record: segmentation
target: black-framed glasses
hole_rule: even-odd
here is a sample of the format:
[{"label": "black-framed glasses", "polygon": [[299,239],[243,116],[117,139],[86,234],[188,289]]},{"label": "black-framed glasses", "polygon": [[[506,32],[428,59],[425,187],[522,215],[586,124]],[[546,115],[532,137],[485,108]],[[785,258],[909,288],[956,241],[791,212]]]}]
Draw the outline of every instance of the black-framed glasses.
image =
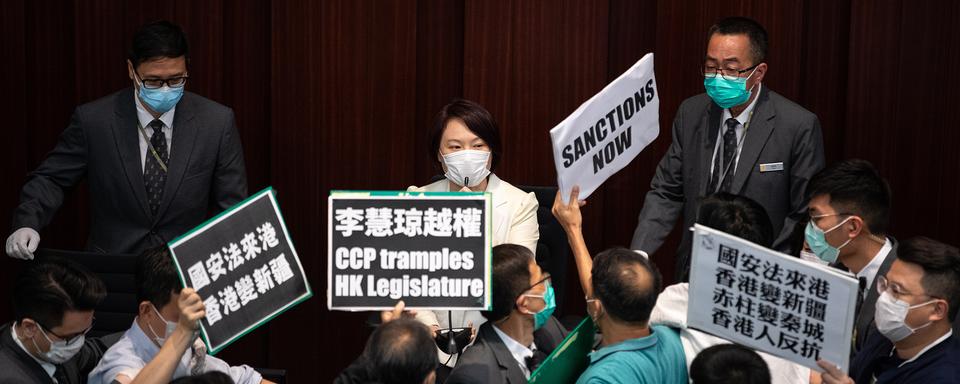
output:
[{"label": "black-framed glasses", "polygon": [[735,80],[740,79],[741,75],[754,69],[762,63],[759,63],[745,69],[722,68],[708,65],[701,66],[700,71],[701,75],[705,77],[710,77],[719,74],[723,78],[727,80]]},{"label": "black-framed glasses", "polygon": [[[528,287],[528,288],[523,291],[526,292],[530,290],[536,286],[540,284],[544,284],[548,287],[552,285],[552,276],[548,273],[544,273],[544,277],[542,279]],[[542,297],[542,295],[530,294],[525,295],[528,296]]]},{"label": "black-framed glasses", "polygon": [[189,77],[188,75],[174,77],[166,79],[156,79],[158,78],[145,79],[141,76],[136,71],[134,72],[140,81],[144,88],[151,89],[157,89],[161,88],[166,85],[172,88],[179,88],[185,86],[186,82]]},{"label": "black-framed glasses", "polygon": [[51,328],[47,327],[42,324],[38,322],[34,321],[41,329],[44,333],[48,333],[63,341],[68,345],[70,345],[81,339],[82,337],[86,335],[92,330],[94,323],[96,319],[92,318],[90,326],[81,332],[66,336],[60,335],[54,332]]}]

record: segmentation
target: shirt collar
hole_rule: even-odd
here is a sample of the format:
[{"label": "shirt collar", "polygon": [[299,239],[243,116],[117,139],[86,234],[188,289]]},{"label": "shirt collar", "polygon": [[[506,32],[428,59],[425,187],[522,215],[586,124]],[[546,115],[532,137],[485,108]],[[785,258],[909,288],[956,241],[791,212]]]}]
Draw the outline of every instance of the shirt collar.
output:
[{"label": "shirt collar", "polygon": [[[928,345],[919,352],[912,358],[901,363],[898,367],[899,368],[918,359],[922,355],[929,350],[950,338],[954,332],[950,329],[947,333]],[[896,352],[894,347],[891,351],[891,355]]]},{"label": "shirt collar", "polygon": [[31,353],[24,345],[19,338],[16,332],[16,322],[11,327],[11,334],[13,339],[18,346],[39,364],[52,379],[56,370],[56,366],[44,360],[38,358]]},{"label": "shirt collar", "polygon": [[[149,125],[154,119],[153,115],[149,113],[143,105],[142,102],[138,96],[139,92],[135,88],[134,92],[134,96],[136,104],[137,114],[138,120],[142,127],[146,130],[148,129]],[[176,108],[176,105],[168,111],[160,115],[159,119],[164,123],[165,127],[172,129],[172,125]],[[150,134],[153,132],[149,131],[146,133]]]},{"label": "shirt collar", "polygon": [[885,238],[885,243],[873,258],[860,272],[856,274],[857,278],[863,277],[866,279],[866,283],[865,287],[871,287],[875,277],[887,256],[892,250],[892,244],[889,238]]},{"label": "shirt collar", "polygon": [[159,352],[159,347],[155,343],[152,335],[148,335],[139,325],[137,318],[135,318],[132,326],[128,332],[128,335],[136,348],[141,350],[149,356],[155,356],[155,354]]},{"label": "shirt collar", "polygon": [[[736,119],[742,126],[746,126],[747,123],[760,97],[759,97],[762,86],[762,83],[758,83],[757,86],[756,96],[753,100],[740,114]],[[722,123],[726,121],[733,116],[729,108],[723,110],[721,121]]]},{"label": "shirt collar", "polygon": [[502,331],[495,325],[493,325],[493,329],[502,340],[504,344],[511,353],[515,360],[525,367],[526,363],[525,359],[528,357],[532,357],[536,348],[535,344],[531,343],[530,348],[524,346]]},{"label": "shirt collar", "polygon": [[655,346],[658,342],[658,337],[653,327],[651,327],[649,336],[626,340],[613,345],[603,347],[589,354],[591,365],[602,359],[614,353],[625,351],[636,351],[646,349]]}]

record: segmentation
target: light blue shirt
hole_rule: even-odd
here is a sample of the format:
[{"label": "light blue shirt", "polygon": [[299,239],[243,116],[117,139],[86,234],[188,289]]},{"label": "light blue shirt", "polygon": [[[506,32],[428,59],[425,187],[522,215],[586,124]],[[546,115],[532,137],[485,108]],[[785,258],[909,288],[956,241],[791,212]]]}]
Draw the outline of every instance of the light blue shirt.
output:
[{"label": "light blue shirt", "polygon": [[649,336],[628,340],[602,348],[589,354],[590,364],[586,371],[578,378],[577,384],[612,383],[663,384],[688,384],[688,376],[685,356],[679,333],[675,330],[665,326],[653,325]]},{"label": "light blue shirt", "polygon": [[[152,340],[139,326],[135,320],[130,328],[119,341],[107,350],[96,367],[88,376],[89,384],[109,384],[119,375],[126,375],[132,379],[154,358],[160,349]],[[252,368],[245,365],[231,367],[224,361],[208,355],[204,357],[204,372],[216,371],[226,373],[238,384],[259,384],[262,379],[261,375]],[[192,348],[188,348],[182,357],[173,375],[172,379],[188,376],[193,358]]]}]

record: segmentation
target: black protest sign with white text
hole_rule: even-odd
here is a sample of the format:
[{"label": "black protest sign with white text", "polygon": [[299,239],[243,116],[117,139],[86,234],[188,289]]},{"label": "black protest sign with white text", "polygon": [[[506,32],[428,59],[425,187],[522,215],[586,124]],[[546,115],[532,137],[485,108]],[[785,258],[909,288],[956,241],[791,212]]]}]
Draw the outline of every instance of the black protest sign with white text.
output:
[{"label": "black protest sign with white text", "polygon": [[169,244],[184,286],[194,288],[205,302],[206,317],[201,321],[201,331],[212,353],[217,352],[228,344],[292,306],[308,298],[312,295],[297,254],[290,240],[271,189],[269,187]]},{"label": "black protest sign with white text", "polygon": [[481,193],[453,193],[431,194],[389,192],[343,193],[331,193],[329,203],[328,305],[331,309],[362,310],[391,308],[398,300],[403,300],[408,308],[486,309],[488,305],[489,255],[490,234],[489,195]]}]

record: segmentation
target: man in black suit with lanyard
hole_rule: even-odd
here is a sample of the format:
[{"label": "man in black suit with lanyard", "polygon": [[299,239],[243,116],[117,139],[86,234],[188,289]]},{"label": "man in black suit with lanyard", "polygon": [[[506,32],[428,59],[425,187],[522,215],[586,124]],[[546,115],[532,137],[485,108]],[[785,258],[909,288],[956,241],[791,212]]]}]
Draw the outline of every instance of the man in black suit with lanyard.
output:
[{"label": "man in black suit with lanyard", "polygon": [[188,79],[188,48],[186,36],[179,26],[164,20],[144,25],[135,33],[127,64],[133,86],[76,108],[69,125],[61,135],[56,147],[30,176],[22,189],[20,203],[13,213],[12,228],[16,229],[7,239],[5,252],[13,258],[32,259],[40,240],[39,231],[50,222],[63,201],[65,192],[86,178],[90,195],[90,230],[87,246],[88,251],[110,253],[136,253],[171,240],[203,222],[210,212],[226,209],[246,197],[247,189],[242,149],[231,109],[185,90]]}]

